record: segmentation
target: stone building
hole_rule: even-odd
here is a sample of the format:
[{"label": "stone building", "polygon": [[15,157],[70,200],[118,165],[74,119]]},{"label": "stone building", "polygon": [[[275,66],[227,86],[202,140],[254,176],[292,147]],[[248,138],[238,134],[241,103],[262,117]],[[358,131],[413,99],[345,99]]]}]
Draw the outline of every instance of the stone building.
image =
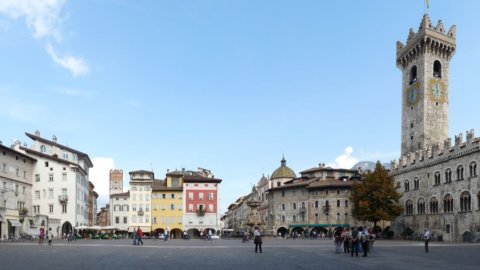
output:
[{"label": "stone building", "polygon": [[127,231],[129,227],[129,213],[130,191],[122,193],[117,193],[110,195],[110,207],[109,211],[110,219],[110,225],[116,228],[120,231]]},{"label": "stone building", "polygon": [[319,167],[313,168],[300,172],[301,177],[284,182],[283,185],[275,186],[268,190],[268,197],[269,215],[267,228],[281,236],[291,235],[295,233],[299,235],[310,235],[314,231],[318,234],[333,229],[338,226],[349,226],[357,222],[351,217],[351,206],[349,202],[350,191],[352,184],[360,178],[356,170],[340,169],[336,169],[320,164]]},{"label": "stone building", "polygon": [[475,138],[473,130],[467,131],[465,143],[462,134],[456,136],[453,146],[448,134],[449,84],[450,72],[449,63],[456,50],[456,27],[452,26],[447,32],[441,20],[434,26],[430,20],[429,16],[425,13],[417,33],[411,28],[406,44],[397,41],[397,66],[402,72],[402,129],[401,156],[399,161],[392,161],[392,172],[398,187],[403,193],[401,201],[405,209],[405,213],[392,224],[392,228],[398,235],[409,228],[417,232],[423,232],[424,228],[429,228],[434,234],[448,241],[459,241],[475,232],[480,232],[480,184],[477,166],[480,161],[480,138]]}]

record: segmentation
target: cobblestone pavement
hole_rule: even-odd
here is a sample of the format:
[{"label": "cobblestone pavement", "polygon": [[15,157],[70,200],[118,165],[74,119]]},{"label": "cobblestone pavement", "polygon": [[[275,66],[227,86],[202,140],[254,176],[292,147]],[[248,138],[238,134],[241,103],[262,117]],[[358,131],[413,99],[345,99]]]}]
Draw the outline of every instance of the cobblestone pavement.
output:
[{"label": "cobblestone pavement", "polygon": [[263,254],[254,252],[254,246],[252,242],[243,243],[239,240],[216,240],[211,243],[193,239],[187,241],[179,240],[160,241],[144,240],[144,246],[133,246],[131,240],[80,240],[73,242],[55,240],[52,246],[33,243],[0,243],[0,269],[10,270],[25,269],[49,270],[60,269],[76,270],[93,269],[109,270],[136,269],[225,269],[231,270],[244,269],[271,269],[275,270],[290,269],[429,269],[478,269],[480,261],[480,244],[474,244],[434,242],[430,244],[430,253],[425,254],[422,242],[406,241],[376,241],[374,249],[367,258],[350,256],[345,254],[335,254],[333,242],[329,240],[298,240],[264,239]]}]

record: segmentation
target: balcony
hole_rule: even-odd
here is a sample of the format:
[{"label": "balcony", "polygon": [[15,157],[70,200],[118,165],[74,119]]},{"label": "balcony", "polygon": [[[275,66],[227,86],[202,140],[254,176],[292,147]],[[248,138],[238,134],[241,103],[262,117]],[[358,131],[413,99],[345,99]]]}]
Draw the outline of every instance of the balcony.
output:
[{"label": "balcony", "polygon": [[198,209],[197,211],[197,215],[200,216],[204,216],[206,211],[204,210],[206,209]]},{"label": "balcony", "polygon": [[306,212],[306,208],[304,207],[300,208],[299,207],[299,211],[301,214],[305,214]]},{"label": "balcony", "polygon": [[330,205],[326,205],[322,207],[324,208],[323,209],[325,213],[329,213],[330,211]]},{"label": "balcony", "polygon": [[138,216],[144,216],[144,211],[142,210],[140,210],[136,213],[138,213]]},{"label": "balcony", "polygon": [[20,209],[19,212],[19,216],[21,217],[25,217],[28,213],[28,209],[24,208],[25,209]]},{"label": "balcony", "polygon": [[59,195],[58,197],[59,201],[61,204],[65,204],[68,203],[68,195]]}]

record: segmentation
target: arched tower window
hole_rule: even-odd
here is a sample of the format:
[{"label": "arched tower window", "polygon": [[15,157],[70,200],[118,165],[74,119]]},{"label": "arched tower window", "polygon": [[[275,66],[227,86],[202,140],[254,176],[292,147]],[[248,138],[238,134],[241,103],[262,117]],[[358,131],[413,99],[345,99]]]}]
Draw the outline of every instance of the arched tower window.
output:
[{"label": "arched tower window", "polygon": [[407,215],[413,215],[413,204],[411,200],[408,200],[406,203],[406,208],[405,206],[406,214]]},{"label": "arched tower window", "polygon": [[441,176],[440,172],[436,171],[438,172],[435,172],[434,177],[434,181],[435,181],[434,185],[440,185],[441,181]]},{"label": "arched tower window", "polygon": [[417,213],[420,214],[425,214],[425,202],[423,198],[420,198],[417,203]]},{"label": "arched tower window", "polygon": [[468,191],[464,191],[461,195],[460,198],[460,208],[462,212],[469,211],[471,210],[471,197],[469,192]]},{"label": "arched tower window", "polygon": [[40,152],[45,153],[46,151],[46,146],[45,145],[41,145],[40,150]]},{"label": "arched tower window", "polygon": [[464,178],[464,169],[462,165],[459,165],[457,168],[457,180],[463,180]]},{"label": "arched tower window", "polygon": [[434,60],[433,71],[433,76],[439,78],[441,78],[441,65],[440,61],[436,60],[435,62]]},{"label": "arched tower window", "polygon": [[414,189],[417,190],[419,189],[419,179],[417,176],[414,180]]},{"label": "arched tower window", "polygon": [[445,183],[451,183],[452,179],[452,173],[451,169],[447,169],[445,172]]},{"label": "arched tower window", "polygon": [[409,84],[412,84],[417,81],[417,67],[415,66],[413,66],[410,71]]},{"label": "arched tower window", "polygon": [[469,167],[470,169],[470,177],[474,177],[477,176],[477,165],[475,161],[473,162],[471,162]]},{"label": "arched tower window", "polygon": [[405,188],[404,186],[405,191],[409,191],[409,180],[406,180],[404,184]]},{"label": "arched tower window", "polygon": [[434,197],[432,197],[430,201],[430,213],[433,214],[438,214],[438,202],[436,198]]},{"label": "arched tower window", "polygon": [[444,208],[444,213],[449,213],[453,212],[453,198],[450,194],[446,194],[448,195],[445,195],[443,204]]}]

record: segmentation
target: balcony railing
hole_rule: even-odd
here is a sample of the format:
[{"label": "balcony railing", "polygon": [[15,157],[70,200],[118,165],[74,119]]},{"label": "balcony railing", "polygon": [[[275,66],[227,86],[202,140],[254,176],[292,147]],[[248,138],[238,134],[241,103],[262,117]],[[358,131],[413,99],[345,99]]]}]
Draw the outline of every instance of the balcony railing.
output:
[{"label": "balcony railing", "polygon": [[27,215],[28,213],[28,209],[20,209],[19,212],[19,216],[23,217]]},{"label": "balcony railing", "polygon": [[197,215],[200,216],[204,216],[206,211],[204,210],[206,209],[198,209],[197,211]]},{"label": "balcony railing", "polygon": [[68,195],[59,195],[58,198],[60,203],[62,204],[66,204],[68,201]]},{"label": "balcony railing", "polygon": [[303,214],[306,213],[306,208],[304,207],[300,208],[299,207],[299,212]]},{"label": "balcony railing", "polygon": [[330,211],[330,205],[326,205],[322,207],[324,208],[323,209],[325,213],[329,213]]}]

